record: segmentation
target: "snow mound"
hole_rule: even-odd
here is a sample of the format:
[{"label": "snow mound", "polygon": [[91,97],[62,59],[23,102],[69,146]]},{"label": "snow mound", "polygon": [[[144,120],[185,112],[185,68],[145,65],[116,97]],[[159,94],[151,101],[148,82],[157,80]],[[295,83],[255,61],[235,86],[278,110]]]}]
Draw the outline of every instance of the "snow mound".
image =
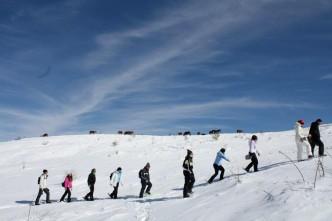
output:
[{"label": "snow mound", "polygon": [[[1,178],[0,221],[27,220],[30,212],[30,220],[110,220],[114,221],[147,220],[169,221],[174,220],[190,221],[195,220],[222,220],[226,221],[257,220],[302,220],[332,220],[332,157],[329,152],[332,147],[332,125],[323,125],[321,129],[322,139],[325,144],[325,150],[328,155],[322,159],[325,175],[319,169],[315,188],[314,183],[319,158],[296,163],[304,177],[304,181],[292,162],[279,152],[280,151],[296,160],[296,148],[293,131],[270,133],[258,133],[258,148],[262,154],[259,160],[259,173],[247,173],[242,169],[250,162],[243,159],[248,150],[248,140],[252,134],[223,134],[218,138],[210,136],[140,136],[106,135],[102,134],[32,138],[0,143],[0,174]],[[188,147],[194,152],[194,168],[196,181],[192,198],[182,199],[183,182],[182,163]],[[49,187],[53,203],[30,207],[31,202],[35,199],[38,190],[37,179],[45,167],[49,172]],[[213,171],[212,164],[216,153],[221,147],[226,147],[226,154],[232,162],[223,164],[226,170],[224,180],[206,184]],[[152,196],[142,199],[137,198],[140,188],[138,171],[149,161],[151,165]],[[119,200],[110,200],[107,194],[112,191],[108,182],[109,176],[119,165],[123,168],[123,186],[119,186]],[[56,203],[64,191],[61,184],[67,172],[73,172],[75,177],[72,195],[73,203]],[[91,168],[97,168],[97,182],[95,188],[96,201],[86,202],[82,198],[88,191],[86,180]]]}]

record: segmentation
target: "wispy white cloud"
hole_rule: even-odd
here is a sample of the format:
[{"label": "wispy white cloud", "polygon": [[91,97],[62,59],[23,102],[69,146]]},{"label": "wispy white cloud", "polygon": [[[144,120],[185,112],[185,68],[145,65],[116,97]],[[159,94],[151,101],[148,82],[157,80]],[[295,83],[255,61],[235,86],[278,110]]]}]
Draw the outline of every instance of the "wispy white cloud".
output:
[{"label": "wispy white cloud", "polygon": [[[185,66],[185,61],[190,61],[190,64],[198,64],[206,59],[205,54],[215,53],[213,48],[215,36],[228,35],[254,21],[262,15],[261,9],[269,4],[269,2],[261,1],[255,1],[248,4],[243,1],[238,1],[234,2],[228,1],[212,1],[212,4],[202,4],[196,1],[194,4],[186,5],[182,8],[165,12],[164,15],[152,22],[143,25],[143,26],[118,33],[107,33],[96,36],[97,49],[89,53],[85,58],[84,63],[91,68],[101,65],[107,65],[121,48],[126,47],[131,44],[133,40],[153,37],[156,35],[167,34],[169,40],[161,42],[161,46],[155,47],[139,55],[125,70],[121,70],[116,76],[108,77],[97,80],[93,87],[89,89],[93,94],[91,101],[85,103],[87,109],[94,108],[105,99],[108,95],[128,86],[132,87],[138,80],[164,69],[166,64],[172,63],[168,69],[174,72],[178,68]],[[186,27],[186,32],[180,32],[180,30]],[[177,58],[182,62],[177,62]]]},{"label": "wispy white cloud", "polygon": [[332,78],[332,74],[327,74],[321,77],[320,76],[320,80],[331,80]]},{"label": "wispy white cloud", "polygon": [[135,118],[142,118],[154,116],[161,119],[164,118],[169,119],[174,118],[188,118],[207,115],[209,113],[216,113],[231,109],[237,110],[244,109],[264,109],[287,108],[304,108],[311,109],[313,104],[305,103],[300,103],[294,104],[294,103],[271,101],[257,100],[249,98],[230,98],[228,99],[219,100],[215,101],[205,102],[190,104],[178,104],[171,106],[163,107],[165,106],[149,109],[151,110],[145,110],[139,113],[133,113],[135,116]]},{"label": "wispy white cloud", "polygon": [[[205,11],[200,8],[190,8],[190,10],[181,9],[170,14],[177,14],[177,16],[161,17],[163,18],[138,28],[121,33],[116,33],[104,34],[97,36],[97,49],[88,54],[84,63],[91,67],[106,64],[110,61],[115,52],[124,45],[130,44],[130,38],[138,38],[149,37],[156,34],[155,32],[160,32],[163,34],[167,31],[170,38],[165,42],[163,41],[161,46],[155,47],[141,54],[130,64],[126,70],[122,70],[114,77],[107,77],[96,81],[92,88],[93,98],[89,106],[94,107],[104,99],[109,94],[127,85],[132,87],[134,83],[144,77],[157,73],[166,68],[171,72],[186,65],[185,60],[192,64],[198,64],[208,58],[212,58],[208,55],[216,53],[210,46],[213,45],[213,36],[223,33],[227,33],[236,26],[240,26],[251,20],[251,16],[246,13],[246,9],[237,14],[238,16],[234,17],[234,13],[227,11],[228,6],[223,8],[222,13],[216,9],[223,7],[218,3],[218,7],[212,6],[207,7]],[[188,30],[185,32],[178,32],[182,27],[188,25]],[[205,22],[197,19],[203,16],[207,18]],[[173,62],[170,67],[165,67],[169,62]],[[182,15],[183,11],[186,15]],[[181,60],[180,63],[177,59]]]}]

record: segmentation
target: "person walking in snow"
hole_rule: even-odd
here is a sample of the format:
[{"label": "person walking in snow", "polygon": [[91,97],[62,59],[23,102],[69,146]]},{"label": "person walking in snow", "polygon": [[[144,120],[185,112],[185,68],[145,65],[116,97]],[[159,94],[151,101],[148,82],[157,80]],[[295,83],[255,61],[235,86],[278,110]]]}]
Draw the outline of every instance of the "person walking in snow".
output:
[{"label": "person walking in snow", "polygon": [[221,181],[224,177],[224,174],[225,170],[221,163],[223,159],[229,162],[230,162],[228,158],[225,157],[225,149],[223,148],[221,148],[219,152],[218,150],[213,166],[215,172],[208,181],[208,182],[210,185],[218,174],[219,171],[221,171],[220,178]]},{"label": "person walking in snow", "polygon": [[46,203],[51,203],[50,198],[50,193],[48,188],[47,187],[48,170],[44,169],[42,174],[41,175],[38,179],[39,189],[38,195],[35,201],[35,205],[40,205],[39,201],[41,196],[42,196],[43,192],[46,193]]},{"label": "person walking in snow", "polygon": [[254,167],[254,172],[257,172],[258,170],[258,160],[257,155],[260,156],[260,154],[256,147],[256,144],[258,139],[256,135],[253,135],[249,141],[249,156],[251,159],[251,163],[244,169],[248,172],[253,165]]},{"label": "person walking in snow", "polygon": [[109,198],[116,199],[117,199],[118,189],[120,181],[121,183],[122,168],[120,167],[118,167],[116,171],[112,172],[110,176],[110,184],[114,189],[112,193],[108,195],[111,197]]},{"label": "person walking in snow", "polygon": [[309,137],[309,142],[311,146],[312,154],[313,157],[314,155],[314,150],[316,145],[319,146],[319,156],[326,156],[324,153],[324,144],[321,140],[320,138],[320,134],[319,125],[320,125],[322,121],[321,119],[317,119],[316,121],[311,123],[311,126],[309,132],[308,139]]},{"label": "person walking in snow", "polygon": [[306,148],[306,152],[308,157],[308,159],[312,158],[312,152],[311,147],[308,141],[307,140],[307,136],[305,135],[303,130],[304,120],[298,120],[295,124],[295,140],[297,147],[297,159],[298,161],[302,161],[303,146],[307,147]]},{"label": "person walking in snow", "polygon": [[183,173],[185,181],[184,184],[183,193],[183,197],[185,198],[189,197],[189,194],[193,194],[192,189],[195,182],[195,178],[193,170],[193,153],[192,151],[188,149],[187,152],[187,154],[183,162]]},{"label": "person walking in snow", "polygon": [[93,197],[94,191],[94,187],[96,180],[96,175],[95,177],[96,171],[95,167],[94,169],[92,169],[90,174],[89,174],[87,182],[89,187],[90,191],[84,198],[86,200],[88,200],[93,201],[94,199],[94,195]]},{"label": "person walking in snow", "polygon": [[139,196],[139,198],[143,198],[143,196],[144,192],[149,195],[151,194],[150,191],[152,187],[152,183],[150,181],[150,175],[149,173],[150,165],[151,164],[147,163],[144,168],[139,171],[139,177],[141,180],[141,188]]},{"label": "person walking in snow", "polygon": [[71,202],[71,194],[72,186],[73,178],[72,174],[68,174],[65,179],[63,183],[63,187],[65,188],[65,191],[60,200],[60,202],[63,202],[66,196],[68,195],[67,200],[67,202]]}]

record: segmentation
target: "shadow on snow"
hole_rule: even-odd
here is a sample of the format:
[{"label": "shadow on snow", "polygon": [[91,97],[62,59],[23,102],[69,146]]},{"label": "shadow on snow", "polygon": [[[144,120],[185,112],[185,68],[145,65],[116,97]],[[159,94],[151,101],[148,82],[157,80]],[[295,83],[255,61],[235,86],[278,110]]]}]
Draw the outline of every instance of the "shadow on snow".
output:
[{"label": "shadow on snow", "polygon": [[145,199],[141,199],[135,200],[132,202],[145,203],[160,202],[172,200],[180,199],[184,198],[180,196],[175,196],[173,197],[164,197],[156,198],[148,199],[150,198]]}]

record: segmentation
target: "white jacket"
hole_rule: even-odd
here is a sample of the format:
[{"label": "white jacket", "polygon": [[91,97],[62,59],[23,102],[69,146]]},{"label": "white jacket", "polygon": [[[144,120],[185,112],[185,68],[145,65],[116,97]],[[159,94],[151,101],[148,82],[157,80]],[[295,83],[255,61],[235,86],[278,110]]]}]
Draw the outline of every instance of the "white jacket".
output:
[{"label": "white jacket", "polygon": [[296,142],[302,142],[301,138],[302,139],[306,139],[307,135],[305,135],[304,130],[301,124],[297,122],[296,122],[294,127],[295,131],[295,138]]},{"label": "white jacket", "polygon": [[256,141],[254,140],[249,140],[249,153],[259,153],[256,147]]},{"label": "white jacket", "polygon": [[44,174],[43,174],[39,177],[40,179],[39,187],[42,189],[48,188],[47,187],[47,181],[48,175]]},{"label": "white jacket", "polygon": [[119,182],[120,184],[121,178],[122,173],[118,171],[114,171],[112,177],[110,181],[110,185],[112,186],[116,186]]}]

